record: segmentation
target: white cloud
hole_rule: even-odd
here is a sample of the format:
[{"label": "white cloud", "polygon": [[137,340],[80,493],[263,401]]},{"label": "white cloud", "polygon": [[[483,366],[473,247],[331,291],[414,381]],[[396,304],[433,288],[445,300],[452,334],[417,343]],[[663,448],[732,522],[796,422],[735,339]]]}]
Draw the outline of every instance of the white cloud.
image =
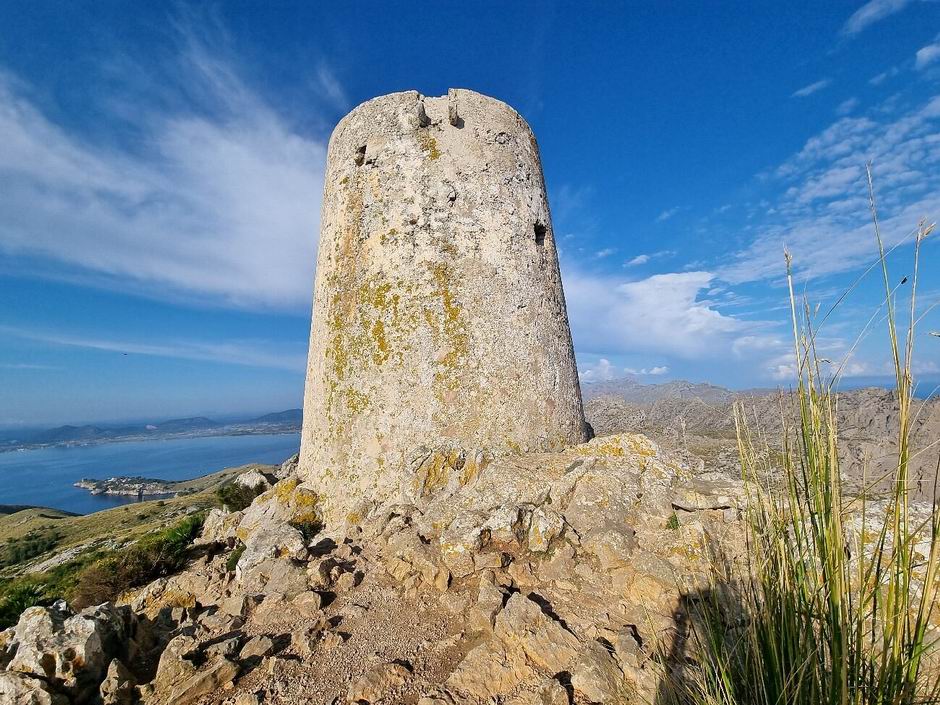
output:
[{"label": "white cloud", "polygon": [[928,66],[940,60],[940,41],[926,46],[917,51],[915,57],[915,69],[922,70]]},{"label": "white cloud", "polygon": [[871,0],[853,13],[842,28],[842,33],[848,35],[856,34],[873,24],[901,10],[909,4],[912,0]]},{"label": "white cloud", "polygon": [[605,248],[596,252],[594,256],[599,259],[605,258],[617,252],[615,248]]},{"label": "white cloud", "polygon": [[[258,96],[226,64],[211,56],[204,46],[191,41],[178,61],[189,94],[198,95],[201,104],[191,110],[153,111],[156,116],[133,126],[143,132],[133,146],[103,145],[86,140],[46,116],[28,97],[28,88],[11,75],[0,72],[0,130],[4,145],[0,152],[0,213],[0,253],[53,260],[89,280],[155,294],[244,307],[302,308],[310,304],[326,143],[302,134]],[[324,69],[318,74],[328,100],[341,100],[341,89]]]},{"label": "white cloud", "polygon": [[579,371],[579,378],[587,382],[602,381],[607,381],[616,378],[616,369],[612,363],[606,358],[600,358],[597,362],[592,365],[582,367]]},{"label": "white cloud", "polygon": [[641,254],[625,262],[623,266],[626,267],[630,267],[642,265],[659,258],[675,255],[675,250],[661,250],[659,251],[647,254]]},{"label": "white cloud", "polygon": [[113,340],[4,326],[0,326],[0,334],[55,346],[75,347],[126,354],[181,359],[301,372],[305,367],[305,355],[301,352],[284,351],[282,345],[259,340],[243,341],[236,340],[217,342],[187,341],[170,341],[155,343],[126,340]]},{"label": "white cloud", "polygon": [[15,370],[44,370],[42,371],[61,369],[60,367],[56,366],[42,364],[20,363],[0,363],[0,369]]},{"label": "white cloud", "polygon": [[797,90],[792,93],[790,97],[800,97],[800,98],[809,96],[827,87],[831,83],[831,79],[822,79]]},{"label": "white cloud", "polygon": [[632,266],[636,266],[648,263],[652,257],[646,254],[642,254],[633,258],[625,263],[625,266],[629,267]]},{"label": "white cloud", "polygon": [[656,366],[649,368],[645,368],[637,369],[628,367],[623,369],[625,373],[636,376],[658,376],[667,374],[669,370],[668,366],[662,365],[664,366]]},{"label": "white cloud", "polygon": [[716,357],[725,354],[735,334],[743,332],[747,324],[719,312],[710,301],[698,299],[699,294],[708,288],[714,277],[711,273],[699,271],[655,275],[639,281],[624,282],[612,277],[596,276],[573,271],[565,273],[565,291],[576,346],[579,351],[607,354],[644,352],[688,358]]},{"label": "white cloud", "polygon": [[656,222],[663,222],[671,218],[675,215],[681,210],[680,207],[673,207],[662,212],[656,217]]}]

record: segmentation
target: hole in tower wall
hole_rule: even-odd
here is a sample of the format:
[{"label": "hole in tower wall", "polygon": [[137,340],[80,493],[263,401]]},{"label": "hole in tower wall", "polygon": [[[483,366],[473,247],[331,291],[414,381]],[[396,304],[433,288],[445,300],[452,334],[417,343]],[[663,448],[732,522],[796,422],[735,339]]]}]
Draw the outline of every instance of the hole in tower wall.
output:
[{"label": "hole in tower wall", "polygon": [[354,159],[356,166],[362,166],[365,161],[366,151],[366,145],[362,145],[364,146],[359,147],[357,151]]},{"label": "hole in tower wall", "polygon": [[547,232],[546,228],[543,224],[539,223],[535,223],[534,228],[534,233],[536,245],[540,247],[544,246],[545,241]]}]

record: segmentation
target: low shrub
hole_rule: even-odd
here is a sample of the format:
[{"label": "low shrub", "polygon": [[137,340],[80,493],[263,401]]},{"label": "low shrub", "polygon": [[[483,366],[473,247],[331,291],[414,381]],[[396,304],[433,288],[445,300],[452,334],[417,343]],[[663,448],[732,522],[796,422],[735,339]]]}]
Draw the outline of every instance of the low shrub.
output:
[{"label": "low shrub", "polygon": [[129,547],[97,561],[83,570],[70,597],[70,603],[79,608],[113,599],[126,590],[143,585],[157,578],[174,573],[181,568],[188,554],[189,547],[201,530],[203,517],[200,513],[185,518],[176,524],[155,534],[144,538]]},{"label": "low shrub", "polygon": [[246,548],[244,544],[239,544],[229,555],[226,563],[226,567],[229,572],[234,572],[240,559]]},{"label": "low shrub", "polygon": [[259,483],[253,487],[245,486],[234,482],[230,482],[218,487],[215,491],[215,497],[220,506],[230,511],[240,511],[245,509],[252,503],[254,499],[265,491],[266,487],[264,483]]}]

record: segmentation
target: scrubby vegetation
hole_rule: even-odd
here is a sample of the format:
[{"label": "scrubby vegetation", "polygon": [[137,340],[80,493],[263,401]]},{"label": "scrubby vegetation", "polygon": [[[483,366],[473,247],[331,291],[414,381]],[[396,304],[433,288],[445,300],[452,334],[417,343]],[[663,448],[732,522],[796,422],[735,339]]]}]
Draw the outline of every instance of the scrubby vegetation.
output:
[{"label": "scrubby vegetation", "polygon": [[235,482],[230,482],[218,487],[215,491],[215,496],[220,506],[229,511],[241,511],[248,507],[254,499],[265,491],[265,484],[259,483],[253,487],[242,485]]},{"label": "scrubby vegetation", "polygon": [[190,546],[201,530],[203,518],[201,513],[188,516],[168,528],[145,537],[125,548],[107,552],[91,552],[39,575],[27,575],[0,582],[0,629],[14,624],[23,609],[35,605],[45,605],[62,598],[79,608],[114,599],[125,590],[145,584],[156,578],[173,573],[180,569],[188,556]]},{"label": "scrubby vegetation", "polygon": [[897,285],[910,285],[910,316],[900,333],[895,305],[896,285],[892,287],[872,196],[871,202],[886,297],[884,303],[899,406],[898,448],[891,499],[880,503],[867,499],[866,492],[850,497],[843,489],[839,463],[840,442],[836,425],[834,386],[839,374],[826,381],[815,343],[818,329],[809,305],[798,306],[787,256],[797,373],[798,427],[785,430],[782,479],[779,467],[770,465],[766,441],[750,429],[741,409],[737,416],[740,458],[749,493],[747,562],[717,561],[712,589],[688,596],[688,654],[695,660],[667,674],[660,702],[702,705],[909,705],[940,702],[940,672],[931,658],[940,561],[940,512],[935,502],[920,520],[910,501],[910,428],[916,412],[913,396],[912,356],[916,324],[916,287],[921,243],[932,229],[922,223],[917,232],[912,273]]},{"label": "scrubby vegetation", "polygon": [[62,537],[61,533],[54,529],[45,528],[33,530],[22,537],[9,537],[0,551],[0,567],[13,566],[41,555],[55,548]]}]

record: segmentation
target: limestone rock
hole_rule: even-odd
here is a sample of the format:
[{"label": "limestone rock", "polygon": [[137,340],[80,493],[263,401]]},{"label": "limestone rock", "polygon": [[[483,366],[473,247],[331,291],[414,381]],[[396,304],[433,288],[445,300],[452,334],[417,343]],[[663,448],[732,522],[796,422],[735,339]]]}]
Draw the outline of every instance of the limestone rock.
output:
[{"label": "limestone rock", "polygon": [[278,480],[282,480],[296,474],[299,458],[299,454],[295,454],[282,463],[274,472],[275,478]]},{"label": "limestone rock", "polygon": [[596,641],[588,643],[572,670],[571,683],[575,691],[581,693],[589,702],[601,705],[621,703],[627,701],[630,694],[622,671],[614,658],[604,645]]},{"label": "limestone rock", "polygon": [[389,695],[391,691],[400,687],[411,678],[411,669],[400,663],[386,663],[373,668],[351,684],[347,694],[347,702],[352,703],[375,703]]},{"label": "limestone rock", "polygon": [[304,613],[310,613],[315,612],[321,609],[323,602],[321,595],[315,591],[307,590],[296,595],[293,599],[293,604]]},{"label": "limestone rock", "polygon": [[242,648],[239,655],[239,659],[243,661],[251,659],[259,659],[270,655],[274,650],[274,643],[268,636],[255,636],[248,640]]},{"label": "limestone rock", "polygon": [[115,658],[110,663],[106,675],[99,688],[102,705],[131,705],[136,697],[136,689],[137,681],[134,676],[119,659]]},{"label": "limestone rock", "polygon": [[268,476],[255,469],[239,474],[235,479],[234,483],[240,486],[252,489],[257,491],[260,487],[264,491],[270,489],[275,479],[273,476]]},{"label": "limestone rock", "polygon": [[8,670],[44,678],[57,679],[65,690],[82,697],[87,689],[97,687],[113,655],[119,651],[126,640],[129,612],[108,603],[73,614],[64,609],[33,607],[24,611],[15,628],[16,653],[8,666]]},{"label": "limestone rock", "polygon": [[197,671],[194,660],[200,643],[190,635],[180,634],[169,641],[160,657],[153,685],[154,689],[161,692],[168,692],[174,685],[187,679]]},{"label": "limestone rock", "polygon": [[39,678],[29,676],[23,673],[8,671],[0,671],[0,701],[6,705],[68,705],[68,699],[63,695],[52,692],[44,681]]},{"label": "limestone rock", "polygon": [[240,670],[238,664],[225,658],[219,658],[198,670],[174,686],[171,691],[167,702],[173,705],[187,705],[197,700],[202,696],[212,692],[229,683],[237,676]]},{"label": "limestone rock", "polygon": [[300,485],[300,481],[296,477],[292,476],[276,483],[271,489],[258,496],[244,512],[236,533],[239,539],[247,545],[253,541],[252,536],[262,530],[276,531],[285,526],[289,528],[293,525],[317,525],[322,519],[319,496],[314,492]]},{"label": "limestone rock", "polygon": [[226,512],[217,508],[213,508],[207,513],[200,536],[194,543],[198,545],[220,543],[234,545],[236,538],[236,532],[243,515],[242,511],[232,512]]},{"label": "limestone rock", "polygon": [[551,617],[545,614],[536,602],[516,592],[511,596],[503,609],[495,619],[494,634],[510,648],[519,647],[531,662],[541,669],[554,673],[566,670],[577,656],[579,644],[577,637]]},{"label": "limestone rock", "polygon": [[0,631],[0,670],[5,669],[14,655],[16,650],[15,633],[15,627],[10,627]]},{"label": "limestone rock", "polygon": [[492,632],[496,617],[503,606],[504,597],[503,592],[491,583],[481,580],[476,604],[470,610],[467,622],[469,629],[487,632]]}]

